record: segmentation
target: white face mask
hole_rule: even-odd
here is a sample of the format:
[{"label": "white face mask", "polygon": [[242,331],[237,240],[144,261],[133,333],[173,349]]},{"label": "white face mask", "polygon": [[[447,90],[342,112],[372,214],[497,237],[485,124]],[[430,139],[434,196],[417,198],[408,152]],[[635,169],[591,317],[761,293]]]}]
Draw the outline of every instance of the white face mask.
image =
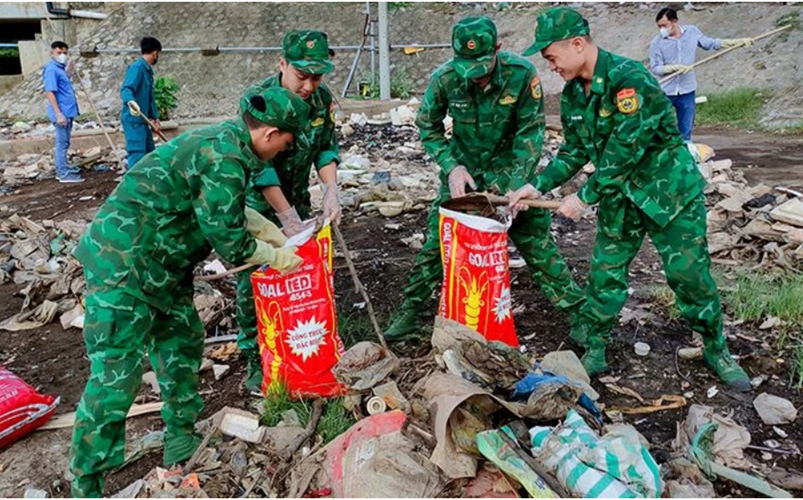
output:
[{"label": "white face mask", "polygon": [[59,54],[54,57],[54,58],[58,63],[62,64],[66,64],[68,58],[67,54]]},{"label": "white face mask", "polygon": [[659,30],[661,38],[667,38],[670,36],[671,32],[669,28],[660,28]]}]

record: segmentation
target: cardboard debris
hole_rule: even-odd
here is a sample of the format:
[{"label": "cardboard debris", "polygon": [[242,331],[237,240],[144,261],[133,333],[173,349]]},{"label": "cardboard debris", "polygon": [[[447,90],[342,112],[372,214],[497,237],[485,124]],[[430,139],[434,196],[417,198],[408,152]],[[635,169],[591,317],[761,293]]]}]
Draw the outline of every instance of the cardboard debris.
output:
[{"label": "cardboard debris", "polygon": [[229,408],[227,408],[220,419],[219,429],[224,434],[252,443],[262,443],[265,432],[265,428],[260,426],[259,419],[256,415],[246,411]]},{"label": "cardboard debris", "polygon": [[770,212],[770,215],[774,220],[787,223],[797,227],[803,227],[803,199],[799,198],[793,198],[782,205],[777,207]]}]

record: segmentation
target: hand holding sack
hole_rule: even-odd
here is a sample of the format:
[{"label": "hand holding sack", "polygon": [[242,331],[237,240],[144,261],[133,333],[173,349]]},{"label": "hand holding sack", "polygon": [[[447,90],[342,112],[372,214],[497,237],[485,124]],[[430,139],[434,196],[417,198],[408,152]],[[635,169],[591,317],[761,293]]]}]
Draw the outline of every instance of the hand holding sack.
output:
[{"label": "hand holding sack", "polygon": [[440,315],[460,323],[478,332],[489,341],[500,341],[515,347],[519,346],[512,314],[512,302],[510,286],[507,229],[507,225],[494,219],[465,214],[440,207],[440,236],[444,278],[441,291]]},{"label": "hand holding sack", "polygon": [[297,247],[296,255],[303,261],[296,270],[288,274],[283,274],[272,268],[258,270],[251,275],[256,307],[258,327],[257,340],[260,352],[264,377],[262,387],[263,393],[275,392],[282,386],[293,396],[307,395],[334,396],[344,392],[344,388],[334,377],[332,369],[345,351],[337,329],[337,316],[334,300],[334,287],[332,265],[331,227],[328,223],[315,235],[313,226],[286,242]]}]

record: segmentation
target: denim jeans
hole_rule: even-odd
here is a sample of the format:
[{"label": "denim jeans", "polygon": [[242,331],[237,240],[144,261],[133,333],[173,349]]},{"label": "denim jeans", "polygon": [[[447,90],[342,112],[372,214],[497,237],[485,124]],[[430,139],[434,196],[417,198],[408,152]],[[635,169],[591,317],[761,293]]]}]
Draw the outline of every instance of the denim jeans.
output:
[{"label": "denim jeans", "polygon": [[691,141],[691,135],[694,122],[695,112],[695,91],[689,93],[673,96],[668,96],[676,111],[679,130],[685,141]]},{"label": "denim jeans", "polygon": [[67,118],[67,123],[64,127],[54,122],[55,130],[55,164],[56,174],[59,179],[70,175],[69,167],[67,158],[68,150],[70,146],[71,138],[71,133],[73,125],[73,118]]}]

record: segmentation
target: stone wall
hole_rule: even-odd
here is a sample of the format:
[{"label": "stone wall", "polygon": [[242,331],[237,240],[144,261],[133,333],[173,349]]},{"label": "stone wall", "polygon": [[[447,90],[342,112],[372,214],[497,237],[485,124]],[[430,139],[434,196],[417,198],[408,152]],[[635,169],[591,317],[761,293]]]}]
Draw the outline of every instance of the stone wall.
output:
[{"label": "stone wall", "polygon": [[[165,47],[279,46],[285,30],[304,28],[326,30],[332,45],[353,45],[361,42],[364,3],[131,3],[106,7],[111,16],[80,39],[80,48],[137,48],[140,37],[148,35],[158,37]],[[720,91],[736,87],[769,88],[778,96],[765,106],[768,121],[788,125],[803,116],[803,67],[795,56],[803,47],[803,30],[794,30],[787,36],[760,43],[756,48],[736,52],[701,68],[697,73],[701,92]],[[182,85],[175,117],[228,115],[236,110],[239,95],[248,85],[261,80],[278,69],[278,52],[221,54],[217,56],[203,56],[198,53],[165,53],[155,69],[157,75],[172,75]],[[513,4],[513,8],[498,10],[496,4],[415,3],[391,13],[391,44],[448,42],[453,22],[467,15],[488,14],[497,22],[503,49],[521,52],[531,41],[536,13],[550,4]],[[581,4],[577,7],[591,20],[593,37],[605,48],[645,62],[650,41],[657,33],[654,22],[656,4]],[[771,4],[694,4],[702,7],[680,12],[682,22],[698,25],[707,35],[719,37],[744,37],[770,30],[784,13],[801,10],[800,6]],[[95,58],[81,58],[77,66],[101,114],[115,117],[120,110],[119,87],[127,66],[137,55],[104,53]],[[28,75],[26,81],[0,99],[0,116],[43,117],[44,108],[39,75]],[[449,49],[432,49],[413,55],[392,51],[392,68],[406,67],[415,90],[423,91],[430,73],[451,55]],[[343,50],[336,55],[336,70],[326,80],[339,96],[355,52]],[[559,94],[563,83],[559,77],[549,72],[540,56],[535,57],[547,94]],[[369,54],[363,53],[356,80],[370,76]],[[90,110],[84,102],[84,113]]]}]

